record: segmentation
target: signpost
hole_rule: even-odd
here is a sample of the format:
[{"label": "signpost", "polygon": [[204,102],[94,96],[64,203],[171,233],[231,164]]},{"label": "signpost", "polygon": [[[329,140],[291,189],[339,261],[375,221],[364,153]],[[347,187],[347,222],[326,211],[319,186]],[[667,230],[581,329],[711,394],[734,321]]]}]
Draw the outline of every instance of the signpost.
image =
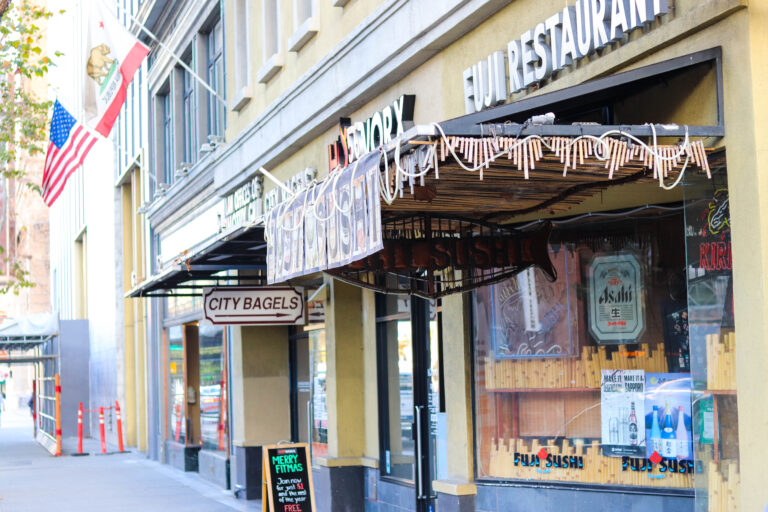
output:
[{"label": "signpost", "polygon": [[315,512],[315,505],[309,446],[304,442],[294,444],[268,445],[263,447],[264,486],[267,492],[262,494],[262,501],[266,504],[262,510],[273,512]]},{"label": "signpost", "polygon": [[303,288],[283,286],[281,287],[240,287],[206,288],[203,293],[204,303],[204,317],[212,323],[220,325],[303,325],[305,321]]}]

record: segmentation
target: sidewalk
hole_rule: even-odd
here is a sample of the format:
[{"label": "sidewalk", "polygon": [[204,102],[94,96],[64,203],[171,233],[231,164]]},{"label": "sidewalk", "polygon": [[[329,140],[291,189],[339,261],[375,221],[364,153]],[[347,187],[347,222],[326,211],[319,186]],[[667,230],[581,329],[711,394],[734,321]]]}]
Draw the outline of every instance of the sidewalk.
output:
[{"label": "sidewalk", "polygon": [[138,454],[93,455],[99,452],[97,441],[87,440],[84,449],[92,454],[85,457],[74,457],[66,454],[74,451],[74,439],[67,440],[64,457],[53,457],[32,439],[32,420],[25,415],[8,411],[3,413],[0,428],[0,512],[83,512],[107,510],[111,512],[152,512],[171,511],[210,512],[261,511],[261,502],[237,500],[231,494],[206,482],[194,474],[187,474],[147,459]]}]

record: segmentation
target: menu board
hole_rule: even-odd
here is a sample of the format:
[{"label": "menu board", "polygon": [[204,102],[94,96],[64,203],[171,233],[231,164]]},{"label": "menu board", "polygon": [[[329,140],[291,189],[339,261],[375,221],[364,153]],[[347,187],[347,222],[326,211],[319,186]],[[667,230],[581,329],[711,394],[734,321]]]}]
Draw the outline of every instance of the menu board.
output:
[{"label": "menu board", "polygon": [[309,447],[306,443],[298,443],[294,444],[268,445],[263,447],[264,467],[269,508],[270,512],[315,512],[314,497]]}]

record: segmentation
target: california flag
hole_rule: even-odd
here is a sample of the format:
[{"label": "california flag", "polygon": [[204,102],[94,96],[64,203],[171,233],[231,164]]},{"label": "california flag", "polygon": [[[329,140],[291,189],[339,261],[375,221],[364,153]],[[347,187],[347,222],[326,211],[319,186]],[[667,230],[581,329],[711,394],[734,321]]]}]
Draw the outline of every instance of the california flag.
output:
[{"label": "california flag", "polygon": [[147,47],[135,39],[101,3],[97,1],[89,4],[89,22],[85,48],[86,70],[84,100],[86,123],[103,136],[108,136],[126,98],[126,90],[142,61],[150,51]]}]

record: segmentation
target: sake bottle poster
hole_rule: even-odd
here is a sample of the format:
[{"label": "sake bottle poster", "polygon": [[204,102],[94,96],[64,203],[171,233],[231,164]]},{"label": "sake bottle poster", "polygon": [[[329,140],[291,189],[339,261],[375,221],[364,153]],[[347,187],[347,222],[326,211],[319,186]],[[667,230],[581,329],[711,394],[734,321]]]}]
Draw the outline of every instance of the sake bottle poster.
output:
[{"label": "sake bottle poster", "polygon": [[664,458],[683,460],[693,460],[693,450],[691,422],[691,378],[689,373],[647,373],[646,378],[645,413],[646,453],[649,458],[656,452]]},{"label": "sake bottle poster", "polygon": [[624,456],[637,457],[643,457],[646,452],[645,428],[643,428],[645,412],[645,370],[601,370],[601,410],[602,454],[606,456],[620,457]]}]

